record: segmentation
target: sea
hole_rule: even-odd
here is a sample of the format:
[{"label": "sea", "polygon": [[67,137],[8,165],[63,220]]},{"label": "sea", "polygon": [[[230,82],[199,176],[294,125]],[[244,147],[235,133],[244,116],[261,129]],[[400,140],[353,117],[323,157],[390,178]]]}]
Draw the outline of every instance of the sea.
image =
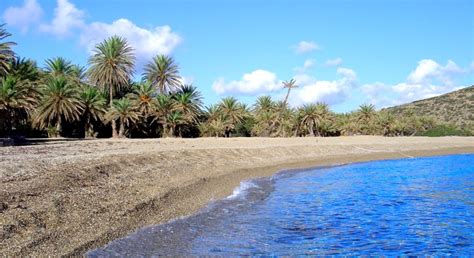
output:
[{"label": "sea", "polygon": [[363,162],[329,167],[310,168],[302,170],[282,171],[271,177],[245,181],[227,198],[212,202],[196,214],[164,224],[145,227],[125,237],[116,240],[103,247],[87,252],[88,257],[121,256],[142,257],[165,256],[317,256],[336,255],[347,256],[372,255],[395,256],[421,255],[426,256],[474,256],[474,154],[452,155]]}]

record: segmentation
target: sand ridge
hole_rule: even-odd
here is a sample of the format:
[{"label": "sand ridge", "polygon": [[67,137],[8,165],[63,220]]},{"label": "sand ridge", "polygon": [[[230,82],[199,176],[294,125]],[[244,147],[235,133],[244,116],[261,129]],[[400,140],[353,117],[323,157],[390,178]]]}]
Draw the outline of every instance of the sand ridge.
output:
[{"label": "sand ridge", "polygon": [[228,196],[241,180],[271,175],[283,169],[339,164],[358,161],[455,153],[474,153],[474,137],[444,137],[438,138],[410,137],[355,136],[330,138],[203,138],[191,139],[138,139],[70,141],[54,141],[47,144],[0,148],[0,222],[2,226],[0,234],[0,253],[7,255],[79,255],[92,248],[97,247],[146,225],[164,223],[174,218],[194,213],[210,201]]}]

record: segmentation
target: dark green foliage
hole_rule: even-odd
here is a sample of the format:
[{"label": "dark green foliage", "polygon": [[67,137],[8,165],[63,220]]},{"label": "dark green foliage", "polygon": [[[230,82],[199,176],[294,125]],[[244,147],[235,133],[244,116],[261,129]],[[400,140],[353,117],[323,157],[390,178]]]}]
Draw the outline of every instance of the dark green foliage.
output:
[{"label": "dark green foliage", "polygon": [[450,136],[470,136],[474,135],[470,132],[466,130],[459,129],[456,127],[452,125],[439,125],[434,128],[428,130],[418,135],[423,136],[433,137]]}]

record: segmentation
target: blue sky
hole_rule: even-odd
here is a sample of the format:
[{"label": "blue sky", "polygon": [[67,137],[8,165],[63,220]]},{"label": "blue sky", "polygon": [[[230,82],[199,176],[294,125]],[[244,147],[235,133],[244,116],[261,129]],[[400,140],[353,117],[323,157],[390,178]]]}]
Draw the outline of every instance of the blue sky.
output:
[{"label": "blue sky", "polygon": [[334,111],[343,112],[351,110],[363,103],[373,103],[379,108],[437,95],[474,84],[474,1],[444,0],[328,1],[273,1],[253,0],[204,1],[178,0],[174,1],[116,0],[106,1],[80,0],[1,0],[0,17],[19,45],[14,50],[21,56],[34,58],[42,67],[46,58],[62,56],[82,65],[87,65],[87,59],[94,44],[113,34],[125,36],[137,51],[137,79],[142,67],[154,55],[161,53],[172,55],[179,63],[184,81],[191,82],[203,92],[206,104],[214,103],[224,96],[235,96],[250,104],[260,95],[270,95],[279,100],[285,95],[280,83],[284,80],[295,78],[299,86],[290,97],[290,104],[294,106],[320,101],[329,103]]}]

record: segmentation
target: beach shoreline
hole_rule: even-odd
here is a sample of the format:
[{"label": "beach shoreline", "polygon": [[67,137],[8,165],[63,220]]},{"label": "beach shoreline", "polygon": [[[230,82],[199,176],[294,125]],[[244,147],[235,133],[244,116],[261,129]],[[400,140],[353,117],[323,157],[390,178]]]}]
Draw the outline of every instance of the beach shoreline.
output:
[{"label": "beach shoreline", "polygon": [[176,218],[193,214],[210,202],[230,195],[242,180],[270,176],[282,170],[286,170],[337,165],[365,161],[465,153],[474,153],[474,137],[444,137],[440,138],[356,136],[351,137],[317,138],[224,138],[122,140],[58,141],[38,145],[0,148],[0,195],[2,210],[0,215],[2,226],[0,252],[8,256],[27,255],[80,255],[91,249],[96,248],[145,226],[164,223]]}]

